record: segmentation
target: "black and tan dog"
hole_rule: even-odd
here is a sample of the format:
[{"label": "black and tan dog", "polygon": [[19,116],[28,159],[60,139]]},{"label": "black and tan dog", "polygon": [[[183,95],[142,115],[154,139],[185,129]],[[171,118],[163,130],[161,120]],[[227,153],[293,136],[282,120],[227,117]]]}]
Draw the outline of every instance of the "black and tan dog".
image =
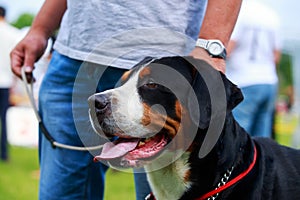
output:
[{"label": "black and tan dog", "polygon": [[119,137],[112,143],[105,143],[101,155],[95,157],[96,160],[107,160],[111,165],[125,167],[137,167],[144,166],[147,172],[147,176],[155,198],[159,200],[170,200],[217,199],[268,200],[300,199],[300,151],[278,145],[270,139],[257,138],[253,139],[239,125],[235,120],[231,111],[243,98],[240,90],[223,75],[204,62],[190,58],[174,57],[168,57],[154,60],[147,59],[122,76],[122,86],[89,97],[90,113],[90,119],[96,132],[105,137]]}]

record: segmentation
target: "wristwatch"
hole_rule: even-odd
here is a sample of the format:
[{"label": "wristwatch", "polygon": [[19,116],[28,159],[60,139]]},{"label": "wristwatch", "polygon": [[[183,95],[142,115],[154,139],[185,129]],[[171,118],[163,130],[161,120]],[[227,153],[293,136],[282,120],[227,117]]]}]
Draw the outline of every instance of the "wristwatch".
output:
[{"label": "wristwatch", "polygon": [[206,50],[211,57],[220,58],[226,60],[226,55],[227,55],[225,47],[221,41],[219,40],[208,40],[199,38],[196,42],[196,46],[202,48]]}]

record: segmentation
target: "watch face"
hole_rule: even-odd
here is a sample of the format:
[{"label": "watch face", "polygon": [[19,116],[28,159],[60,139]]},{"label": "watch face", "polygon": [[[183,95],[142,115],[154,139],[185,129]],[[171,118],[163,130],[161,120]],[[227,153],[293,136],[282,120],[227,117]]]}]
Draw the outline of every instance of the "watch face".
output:
[{"label": "watch face", "polygon": [[208,46],[208,50],[211,54],[216,56],[221,54],[223,51],[223,47],[217,42],[213,42]]}]

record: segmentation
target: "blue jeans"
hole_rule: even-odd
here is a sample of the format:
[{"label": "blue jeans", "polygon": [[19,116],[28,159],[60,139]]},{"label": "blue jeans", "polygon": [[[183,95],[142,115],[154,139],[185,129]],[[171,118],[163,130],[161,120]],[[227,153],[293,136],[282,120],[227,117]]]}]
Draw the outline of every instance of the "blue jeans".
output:
[{"label": "blue jeans", "polygon": [[261,84],[259,85],[255,85],[241,88],[244,96],[244,100],[233,110],[233,114],[240,125],[252,136],[271,137],[272,125],[272,116],[275,108],[275,104],[277,93],[277,85],[265,84]]},{"label": "blue jeans", "polygon": [[8,159],[7,142],[7,133],[6,120],[6,116],[7,110],[9,107],[9,88],[0,88],[0,117],[1,121],[0,126],[0,158],[5,161]]},{"label": "blue jeans", "polygon": [[[54,52],[46,74],[40,89],[39,100],[39,108],[42,119],[46,127],[54,139],[60,143],[78,146],[90,146],[97,145],[104,142],[93,131],[89,122],[87,98],[92,94],[108,89],[113,88],[125,70],[111,67],[106,67],[91,63],[87,63],[69,58],[58,53]],[[44,200],[60,199],[69,200],[81,200],[86,199],[90,200],[103,199],[105,173],[108,167],[101,163],[93,163],[93,156],[99,153],[100,150],[91,152],[85,151],[77,151],[59,148],[52,148],[50,143],[40,132],[39,150],[41,174],[39,192],[39,199]],[[149,184],[146,182],[141,182],[137,184]],[[149,191],[136,191],[139,192],[149,193]]]}]

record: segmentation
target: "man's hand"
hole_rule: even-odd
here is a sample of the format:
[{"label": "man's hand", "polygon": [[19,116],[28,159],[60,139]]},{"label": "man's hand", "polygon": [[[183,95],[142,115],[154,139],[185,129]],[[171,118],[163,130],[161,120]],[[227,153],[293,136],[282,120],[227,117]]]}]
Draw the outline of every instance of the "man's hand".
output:
[{"label": "man's hand", "polygon": [[28,81],[31,81],[33,68],[34,68],[34,64],[43,54],[47,46],[47,41],[48,41],[47,37],[37,31],[30,31],[25,37],[23,40],[21,40],[11,52],[10,54],[11,62],[11,68],[14,74],[19,77],[21,78],[21,68],[25,66],[25,71],[27,75]]},{"label": "man's hand", "polygon": [[58,29],[62,18],[65,11],[67,7],[67,0],[45,0],[44,4],[35,18],[29,32],[22,41],[18,43],[16,47],[13,49],[10,55],[11,59],[11,66],[13,73],[19,77],[21,77],[21,69],[24,65],[27,76],[31,77],[30,76],[33,70],[34,63],[42,56],[47,46],[48,38],[52,35],[54,31]]},{"label": "man's hand", "polygon": [[224,73],[225,73],[226,65],[226,63],[224,59],[220,58],[214,58],[209,55],[206,51],[206,50],[199,47],[195,47],[191,53],[189,54],[192,56],[197,59],[200,59],[205,61],[216,69]]}]

